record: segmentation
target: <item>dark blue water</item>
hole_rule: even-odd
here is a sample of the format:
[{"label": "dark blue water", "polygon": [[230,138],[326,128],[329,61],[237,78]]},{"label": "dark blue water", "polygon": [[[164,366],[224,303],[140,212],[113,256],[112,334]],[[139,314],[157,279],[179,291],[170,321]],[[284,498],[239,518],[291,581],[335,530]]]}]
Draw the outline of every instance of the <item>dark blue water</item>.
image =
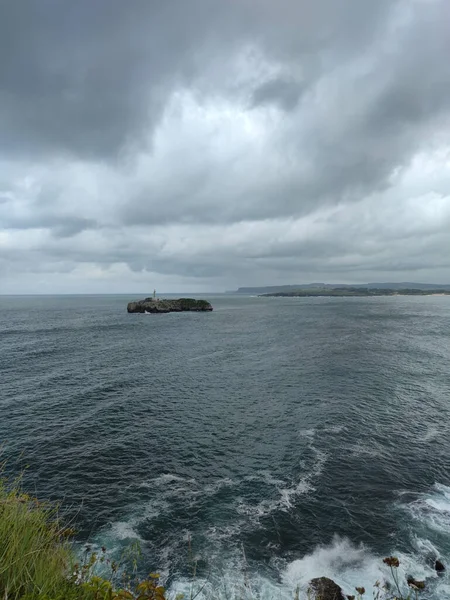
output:
[{"label": "dark blue water", "polygon": [[403,572],[429,578],[427,598],[450,598],[450,577],[436,578],[431,565],[436,555],[450,562],[450,297],[334,298],[271,299],[225,296],[210,297],[215,312],[160,315],[127,315],[127,296],[81,297],[0,297],[0,437],[9,472],[28,467],[24,484],[44,498],[63,499],[68,514],[76,517],[81,539],[107,545],[113,555],[137,539],[143,550],[143,570],[161,570],[174,590],[183,588],[192,571],[189,547],[198,560],[197,580],[207,580],[225,595],[245,584],[256,594],[282,597],[315,575],[331,575],[350,593],[354,584],[369,586],[384,575],[380,558],[394,551],[401,559]]}]

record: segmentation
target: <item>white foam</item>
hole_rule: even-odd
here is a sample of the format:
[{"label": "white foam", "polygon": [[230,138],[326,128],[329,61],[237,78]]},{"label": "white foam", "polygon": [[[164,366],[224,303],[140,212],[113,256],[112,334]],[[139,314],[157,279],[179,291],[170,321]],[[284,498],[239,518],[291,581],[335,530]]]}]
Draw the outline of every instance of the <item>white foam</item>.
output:
[{"label": "white foam", "polygon": [[[165,511],[169,509],[168,503],[162,500],[153,500],[145,505],[139,513],[131,516],[127,521],[116,521],[111,523],[98,534],[96,541],[97,546],[106,546],[109,551],[114,554],[120,549],[120,547],[134,541],[141,542],[145,541],[140,535],[137,530],[140,524],[144,521],[151,520],[159,517]],[[125,541],[125,544],[120,543]]]},{"label": "white foam", "polygon": [[423,556],[431,556],[435,557],[439,556],[439,552],[437,548],[430,540],[421,538],[413,535],[412,539],[412,543],[418,553]]},{"label": "white foam", "polygon": [[[281,568],[279,572],[280,576],[269,576],[252,571],[246,561],[245,552],[237,548],[233,554],[221,562],[221,555],[214,552],[207,554],[214,561],[213,570],[206,579],[198,579],[193,582],[182,578],[176,580],[170,587],[170,597],[174,597],[178,593],[183,593],[186,597],[197,596],[201,600],[214,598],[218,600],[248,600],[252,599],[269,600],[293,600],[297,587],[300,591],[300,597],[306,597],[306,591],[312,578],[325,576],[330,578],[342,587],[344,594],[355,594],[355,587],[363,586],[366,590],[366,597],[371,599],[375,582],[380,582],[380,591],[379,600],[391,598],[395,588],[385,594],[382,587],[387,580],[394,585],[389,568],[383,564],[381,557],[375,555],[363,545],[356,545],[347,539],[335,537],[331,544],[316,547],[313,551]],[[408,592],[406,576],[411,575],[417,578],[427,580],[427,599],[432,600],[442,600],[448,597],[450,586],[446,580],[439,579],[433,569],[423,564],[413,556],[395,552],[401,562],[397,572],[402,595],[406,596]]]},{"label": "white foam", "polygon": [[293,499],[298,496],[304,494],[311,492],[315,489],[309,481],[305,478],[296,485],[294,487],[282,489],[280,490],[281,496],[279,504],[285,509],[292,508],[293,504]]},{"label": "white foam", "polygon": [[229,478],[223,478],[204,485],[200,485],[195,478],[187,478],[171,473],[165,473],[157,477],[141,483],[141,487],[152,489],[156,487],[162,491],[159,491],[163,498],[168,499],[182,495],[186,498],[194,499],[199,496],[211,496],[215,494],[224,487],[238,486],[238,482]]},{"label": "white foam", "polygon": [[260,470],[255,474],[244,477],[244,481],[261,481],[269,485],[272,485],[277,487],[280,486],[285,485],[286,482],[273,476],[271,472],[266,470]]},{"label": "white foam", "polygon": [[[254,525],[258,525],[261,518],[269,515],[274,512],[279,511],[287,512],[293,506],[295,497],[313,492],[315,488],[310,481],[311,476],[308,475],[290,487],[279,488],[277,484],[278,497],[273,499],[265,499],[256,504],[250,504],[246,502],[241,498],[237,498],[236,511],[240,514],[247,515]],[[279,482],[285,484],[285,482]]]},{"label": "white foam", "polygon": [[416,500],[405,507],[409,512],[413,518],[432,530],[450,535],[450,487],[440,484],[435,484],[429,493],[421,496]]},{"label": "white foam", "polygon": [[229,478],[224,478],[219,480],[218,480],[211,484],[207,484],[203,489],[202,492],[208,495],[213,495],[217,493],[221,489],[224,487],[230,487],[238,485],[236,481]]},{"label": "white foam", "polygon": [[419,437],[419,441],[424,442],[430,441],[435,439],[441,435],[441,430],[438,428],[434,426],[429,426],[423,436]]},{"label": "white foam", "polygon": [[170,506],[168,502],[162,499],[156,499],[147,503],[144,510],[142,518],[139,519],[139,521],[146,520],[146,521],[158,518],[162,514],[170,510]]},{"label": "white foam", "polygon": [[337,434],[340,433],[346,429],[345,425],[331,425],[333,426],[325,427],[323,431],[327,433],[333,433]]},{"label": "white foam", "polygon": [[436,599],[442,600],[450,598],[450,584],[443,583],[439,583],[436,587],[435,591],[435,595]]},{"label": "white foam", "polygon": [[[311,579],[324,576],[329,577],[342,587],[345,594],[354,594],[356,586],[364,586],[367,591],[367,597],[371,597],[374,584],[379,581],[382,586],[387,581],[392,582],[390,571],[382,562],[382,556],[377,556],[363,545],[356,545],[347,539],[335,537],[331,544],[316,547],[312,552],[287,564],[280,560],[276,569],[281,576],[265,577],[262,573],[251,572],[239,547],[230,550],[230,543],[250,521],[255,524],[275,510],[287,510],[297,494],[307,493],[312,489],[311,478],[320,471],[327,456],[318,454],[319,461],[308,475],[292,486],[281,487],[280,481],[267,472],[257,473],[260,480],[268,479],[280,494],[275,499],[266,499],[255,505],[248,505],[242,499],[237,506],[237,511],[247,517],[229,525],[216,526],[212,525],[205,531],[210,543],[204,551],[212,569],[207,581],[199,579],[194,582],[182,579],[176,580],[170,588],[170,597],[179,593],[190,594],[193,585],[194,595],[198,593],[199,600],[214,598],[232,600],[242,599],[281,600],[292,600],[297,586],[304,595]],[[393,549],[391,553],[399,558],[400,566],[397,572],[402,592],[407,593],[406,576],[411,575],[416,578],[426,580],[427,598],[434,600],[450,597],[450,583],[448,574],[438,577],[429,558],[440,556],[447,561],[433,541],[418,534],[418,528],[410,529],[409,535],[416,552],[412,554],[400,553]],[[429,493],[404,506],[413,519],[428,527],[448,525],[450,516],[450,488],[436,484]],[[120,540],[141,539],[135,529],[137,521],[113,523],[110,534]],[[234,481],[225,479],[217,481],[214,490],[224,485],[233,485]],[[180,478],[166,477],[167,482],[176,486],[180,483]],[[170,569],[170,552],[167,548],[166,575]],[[385,597],[380,593],[380,600]],[[156,506],[151,510],[159,510]]]},{"label": "white foam", "polygon": [[[389,570],[382,562],[381,558],[374,555],[362,545],[354,545],[349,540],[336,537],[330,545],[317,547],[309,554],[288,564],[280,573],[280,578],[267,576],[250,571],[243,552],[236,551],[233,557],[229,558],[205,579],[200,579],[193,582],[186,579],[177,579],[170,588],[170,597],[182,592],[186,597],[197,594],[201,600],[213,598],[232,600],[244,599],[281,600],[293,600],[297,587],[300,591],[300,597],[306,597],[306,592],[311,578],[327,576],[341,586],[345,594],[355,594],[355,587],[363,586],[366,590],[366,597],[371,598],[374,584],[378,581],[381,587],[387,580],[392,582]],[[414,574],[418,579],[432,576],[429,570],[418,565],[413,558],[399,554],[401,563],[398,573],[402,593],[407,594],[406,574]],[[446,597],[447,582],[440,582],[433,595],[427,597],[441,600]],[[380,587],[379,600],[385,599],[383,591]]]},{"label": "white foam", "polygon": [[235,555],[234,559],[229,560],[221,573],[212,574],[206,579],[197,579],[193,581],[183,578],[176,580],[169,589],[169,597],[175,597],[179,594],[183,594],[185,598],[197,598],[201,600],[275,600],[292,600],[292,594],[288,593],[284,586],[258,574],[248,572],[244,557]]},{"label": "white foam", "polygon": [[346,593],[353,594],[355,586],[363,586],[370,589],[377,580],[384,581],[384,574],[381,567],[381,561],[369,553],[364,546],[354,546],[349,540],[336,537],[329,546],[319,546],[312,553],[290,563],[282,576],[284,584],[291,589],[295,589],[298,585],[304,591],[307,587],[309,582],[312,578],[325,576],[332,579],[341,586]]},{"label": "white foam", "polygon": [[124,540],[134,540],[143,541],[140,535],[136,532],[134,528],[137,524],[130,521],[117,521],[119,522],[114,522],[111,526],[109,535],[113,538],[123,541]]},{"label": "white foam", "polygon": [[316,429],[314,428],[308,428],[310,429],[304,428],[306,429],[301,429],[298,433],[299,437],[303,437],[308,439],[311,440],[314,438],[316,431]]},{"label": "white foam", "polygon": [[[213,597],[227,599],[250,598],[292,600],[298,585],[304,595],[311,578],[324,576],[329,577],[342,587],[345,594],[354,594],[356,585],[366,587],[368,597],[372,597],[372,588],[376,581],[392,581],[390,571],[382,562],[382,556],[377,556],[363,545],[356,545],[347,539],[335,537],[329,545],[318,546],[311,552],[286,565],[282,558],[270,564],[281,576],[266,577],[260,573],[250,572],[240,548],[234,544],[239,540],[240,531],[246,529],[250,522],[252,526],[260,527],[262,518],[277,510],[288,511],[294,503],[296,496],[309,493],[313,490],[314,478],[320,474],[327,458],[325,454],[310,447],[315,453],[315,459],[312,469],[299,481],[289,482],[276,478],[268,471],[260,471],[245,479],[262,481],[274,488],[270,491],[275,497],[265,499],[254,505],[243,499],[236,499],[234,505],[238,514],[244,516],[223,525],[205,524],[205,536],[209,541],[203,552],[212,569],[207,581],[197,580],[194,585],[195,594],[201,589],[199,600]],[[399,558],[398,580],[406,593],[406,575],[426,580],[427,598],[434,600],[450,597],[450,571],[438,577],[433,567],[433,560],[439,556],[447,565],[450,558],[439,545],[440,536],[432,535],[436,531],[450,535],[450,488],[437,483],[428,493],[416,496],[414,501],[400,505],[410,519],[406,521],[405,542],[410,542],[414,550],[411,554],[399,553],[393,548],[390,553]],[[154,479],[162,494],[158,500],[148,504],[139,518],[114,523],[107,535],[120,540],[141,540],[136,529],[142,519],[152,518],[171,507],[171,498],[185,488],[192,494],[201,493],[211,495],[224,487],[238,485],[234,480],[225,478],[202,487],[193,479],[188,479],[168,473]],[[182,579],[175,582],[171,588],[171,595],[181,591],[185,593],[191,589],[191,582]],[[164,563],[168,574],[172,549],[166,547],[167,559]],[[398,494],[403,503],[408,495]],[[185,534],[190,539],[190,531]]]},{"label": "white foam", "polygon": [[353,456],[362,456],[375,457],[381,455],[380,451],[375,448],[370,444],[365,444],[360,441],[355,444],[348,446],[348,448]]},{"label": "white foam", "polygon": [[[282,575],[282,579],[286,587],[292,590],[298,587],[305,592],[311,579],[317,577],[328,577],[334,581],[341,587],[345,594],[354,594],[356,587],[364,587],[369,598],[376,583],[380,584],[380,599],[384,597],[382,588],[386,582],[394,583],[389,567],[383,564],[382,557],[376,556],[363,545],[355,545],[348,540],[335,536],[331,544],[327,546],[318,546],[312,553],[290,563]],[[406,579],[410,575],[420,580],[437,578],[435,571],[414,556],[402,553],[393,552],[399,559],[400,565],[396,572],[397,579],[402,592],[406,597],[408,590]]]},{"label": "white foam", "polygon": [[188,482],[195,483],[195,479],[190,479],[171,473],[165,473],[151,479],[147,482],[142,483],[141,485],[146,486],[156,485],[158,486],[163,485],[174,482]]},{"label": "white foam", "polygon": [[287,512],[293,505],[294,498],[315,490],[307,477],[305,477],[297,483],[290,487],[282,488],[277,488],[279,496],[273,499],[265,499],[256,504],[250,504],[246,502],[241,498],[237,498],[236,511],[240,514],[248,516],[255,525],[259,524],[260,519],[269,515],[274,512],[279,511]]},{"label": "white foam", "polygon": [[433,567],[433,563],[438,557],[448,566],[450,558],[450,487],[437,483],[426,494],[421,494],[413,501],[400,506],[411,519],[410,528],[410,540],[417,554],[413,557],[402,554],[401,562],[411,575],[419,579],[427,579],[427,589],[433,589],[430,598],[436,598],[441,600],[450,596],[450,574],[448,570],[438,577]]},{"label": "white foam", "polygon": [[309,447],[315,453],[315,461],[310,471],[298,481],[293,483],[275,479],[268,471],[262,471],[258,472],[258,476],[252,476],[252,479],[261,480],[275,487],[278,494],[278,498],[265,499],[256,504],[249,504],[241,498],[237,498],[236,509],[238,513],[248,516],[254,525],[259,525],[261,517],[265,517],[276,511],[281,511],[286,512],[293,507],[296,497],[310,493],[315,490],[312,481],[321,474],[328,455],[325,453],[311,446]]},{"label": "white foam", "polygon": [[426,504],[435,510],[439,511],[440,512],[449,513],[450,515],[450,506],[448,501],[444,498],[429,498],[425,500]]},{"label": "white foam", "polygon": [[316,477],[320,476],[323,470],[323,467],[327,459],[327,454],[324,452],[313,447],[311,448],[314,452],[316,457],[317,458],[311,471],[307,476],[308,480],[312,477]]},{"label": "white foam", "polygon": [[221,526],[217,525],[211,525],[206,532],[206,536],[216,542],[221,542],[229,539],[239,534],[242,528],[243,522],[239,522],[232,525]]},{"label": "white foam", "polygon": [[298,433],[299,437],[305,438],[311,441],[314,439],[317,433],[326,433],[337,434],[341,433],[346,430],[346,425],[331,425],[319,429],[313,428],[309,428],[301,429]]}]

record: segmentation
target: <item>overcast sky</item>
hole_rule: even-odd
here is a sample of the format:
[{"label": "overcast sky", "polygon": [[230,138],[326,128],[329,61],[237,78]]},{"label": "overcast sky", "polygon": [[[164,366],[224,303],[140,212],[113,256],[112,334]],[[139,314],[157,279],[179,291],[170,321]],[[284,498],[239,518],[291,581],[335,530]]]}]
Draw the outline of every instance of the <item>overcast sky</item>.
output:
[{"label": "overcast sky", "polygon": [[450,0],[0,0],[0,293],[142,292],[153,291],[221,291],[247,285],[310,282],[422,281],[450,284]]}]

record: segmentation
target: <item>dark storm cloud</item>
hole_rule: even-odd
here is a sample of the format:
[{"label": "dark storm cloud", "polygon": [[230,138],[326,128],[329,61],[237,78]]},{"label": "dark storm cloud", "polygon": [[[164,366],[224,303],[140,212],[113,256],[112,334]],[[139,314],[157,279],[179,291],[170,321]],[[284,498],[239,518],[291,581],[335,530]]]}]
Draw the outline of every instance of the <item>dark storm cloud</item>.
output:
[{"label": "dark storm cloud", "polygon": [[[154,126],[159,118],[168,94],[180,82],[190,85],[202,71],[206,63],[213,62],[219,73],[224,56],[246,43],[259,43],[269,55],[291,62],[301,59],[310,64],[310,54],[331,49],[334,43],[340,50],[361,42],[362,31],[370,38],[385,11],[386,3],[366,3],[363,10],[346,0],[339,11],[331,0],[321,0],[314,8],[307,2],[235,0],[227,3],[198,0],[172,2],[105,0],[72,2],[57,0],[27,0],[23,2],[2,2],[0,25],[0,135],[3,153],[34,153],[63,152],[92,156],[111,156],[125,145],[138,143],[140,128]],[[259,97],[265,93],[291,104],[295,93],[281,80],[279,94],[266,83],[260,88]],[[345,9],[351,10],[350,20]]]},{"label": "dark storm cloud", "polygon": [[0,32],[2,51],[0,55],[0,132],[3,152],[32,153],[62,152],[91,156],[112,156],[125,144],[134,142],[141,126],[154,124],[161,112],[167,90],[189,66],[188,61],[181,61],[193,42],[193,11],[184,3],[178,3],[179,18],[173,19],[165,3],[140,0],[128,3],[117,0],[105,0],[73,2],[54,0],[30,0],[23,2],[3,2],[1,7]]},{"label": "dark storm cloud", "polygon": [[450,4],[445,0],[316,0],[192,0],[186,1],[124,0],[32,0],[0,2],[0,272],[70,273],[97,264],[102,271],[123,264],[134,274],[145,272],[227,281],[278,278],[301,280],[295,273],[340,273],[403,272],[435,266],[444,269],[448,262],[450,177],[447,158],[450,123],[450,35]]}]

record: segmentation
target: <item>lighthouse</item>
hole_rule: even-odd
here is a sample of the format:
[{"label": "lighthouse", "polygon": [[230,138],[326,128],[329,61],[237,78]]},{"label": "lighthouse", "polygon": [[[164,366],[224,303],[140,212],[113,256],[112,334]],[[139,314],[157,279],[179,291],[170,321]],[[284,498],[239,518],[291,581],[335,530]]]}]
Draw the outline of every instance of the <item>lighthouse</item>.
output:
[{"label": "lighthouse", "polygon": [[156,301],[156,289],[154,289],[153,296],[153,300]]}]

